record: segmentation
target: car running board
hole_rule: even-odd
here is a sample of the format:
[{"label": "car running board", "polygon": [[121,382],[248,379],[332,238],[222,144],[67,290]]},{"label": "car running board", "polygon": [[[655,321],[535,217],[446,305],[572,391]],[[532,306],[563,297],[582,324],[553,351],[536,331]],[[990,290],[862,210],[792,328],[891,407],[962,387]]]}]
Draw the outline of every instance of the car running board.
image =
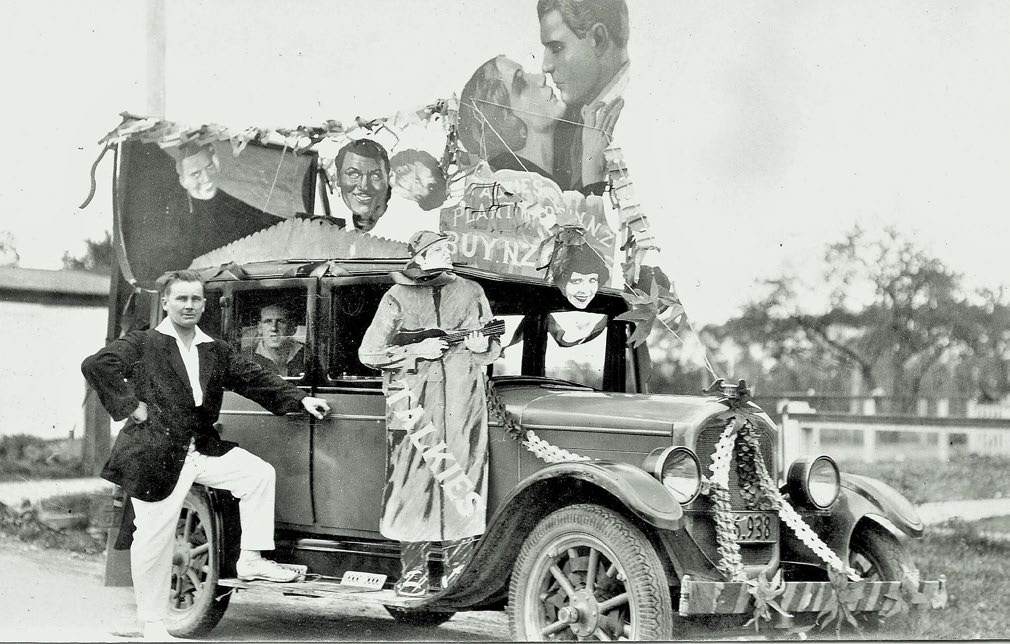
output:
[{"label": "car running board", "polygon": [[424,608],[431,609],[430,603],[437,593],[432,592],[425,596],[415,597],[405,597],[397,595],[393,589],[382,587],[387,576],[353,572],[349,571],[341,578],[325,577],[305,573],[305,567],[287,564],[281,564],[285,567],[298,570],[303,575],[302,580],[290,582],[275,582],[258,580],[244,581],[237,578],[218,579],[218,586],[233,589],[227,592],[243,590],[279,593],[283,595],[320,598],[325,597],[336,597],[361,603],[406,608]]}]

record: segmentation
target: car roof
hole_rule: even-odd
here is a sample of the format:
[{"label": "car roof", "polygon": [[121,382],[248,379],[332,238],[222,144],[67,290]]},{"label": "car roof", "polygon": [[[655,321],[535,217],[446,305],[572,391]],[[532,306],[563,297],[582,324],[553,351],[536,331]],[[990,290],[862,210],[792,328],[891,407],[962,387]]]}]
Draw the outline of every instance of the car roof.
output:
[{"label": "car roof", "polygon": [[[258,279],[308,277],[318,269],[325,269],[327,274],[335,277],[350,276],[386,275],[400,270],[404,267],[405,259],[393,258],[362,258],[360,259],[300,259],[274,260],[222,266],[219,273],[208,278],[207,282],[236,281],[244,281]],[[541,286],[549,284],[545,279],[523,276],[507,275],[457,264],[453,270],[459,275],[484,281],[493,281],[520,285]],[[599,293],[619,296],[620,290],[610,287],[600,287]]]}]

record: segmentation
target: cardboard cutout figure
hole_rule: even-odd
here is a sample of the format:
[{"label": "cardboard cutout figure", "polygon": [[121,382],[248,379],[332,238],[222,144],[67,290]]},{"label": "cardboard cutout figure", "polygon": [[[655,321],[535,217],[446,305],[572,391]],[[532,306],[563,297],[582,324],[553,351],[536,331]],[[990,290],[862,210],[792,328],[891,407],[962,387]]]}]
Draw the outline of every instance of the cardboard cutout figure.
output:
[{"label": "cardboard cutout figure", "polygon": [[370,232],[386,210],[391,193],[389,178],[390,163],[386,150],[382,145],[371,139],[358,139],[348,143],[339,151],[335,159],[336,176],[341,199],[351,214],[351,223],[355,229],[364,232]]},{"label": "cardboard cutout figure", "polygon": [[537,6],[541,41],[544,46],[543,70],[558,88],[566,109],[555,131],[553,175],[562,188],[600,193],[604,175],[597,163],[615,129],[623,104],[623,95],[629,81],[630,63],[628,54],[629,20],[626,0],[539,0]]},{"label": "cardboard cutout figure", "polygon": [[571,249],[551,267],[552,281],[563,293],[570,304],[578,309],[586,309],[597,293],[600,286],[608,283],[610,276],[607,266],[597,250],[587,244],[582,244]]},{"label": "cardboard cutout figure", "polygon": [[490,305],[479,284],[451,273],[451,258],[447,235],[422,230],[412,236],[407,248],[412,258],[403,271],[393,274],[395,283],[383,297],[358,352],[362,363],[382,370],[387,409],[387,473],[380,529],[383,536],[403,542],[402,575],[395,588],[402,595],[424,595],[428,590],[427,557],[433,542],[448,542],[448,559],[444,564],[443,588],[462,570],[470,554],[473,538],[485,532],[486,514],[487,416],[484,371],[500,354],[500,341],[488,337],[486,326],[491,320]]}]

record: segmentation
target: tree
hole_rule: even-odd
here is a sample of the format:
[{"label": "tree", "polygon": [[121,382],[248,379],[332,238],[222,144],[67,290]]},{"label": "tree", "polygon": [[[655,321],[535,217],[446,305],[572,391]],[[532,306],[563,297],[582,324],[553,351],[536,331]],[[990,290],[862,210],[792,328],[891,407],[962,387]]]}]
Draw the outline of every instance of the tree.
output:
[{"label": "tree", "polygon": [[769,295],[749,305],[742,316],[724,325],[723,332],[744,340],[764,344],[779,362],[825,365],[819,354],[827,353],[832,361],[845,363],[857,372],[861,393],[873,391],[882,383],[889,384],[890,395],[901,400],[901,411],[909,411],[922,389],[925,376],[946,357],[955,357],[972,348],[979,321],[966,315],[972,307],[962,295],[959,275],[891,228],[873,236],[856,226],[843,240],[828,247],[818,286],[811,292],[821,296],[820,310],[811,311],[809,292],[802,292],[800,276],[788,276],[766,282]]},{"label": "tree", "polygon": [[99,241],[89,239],[85,240],[87,248],[85,254],[81,257],[72,257],[68,251],[65,252],[62,259],[64,270],[80,270],[107,275],[111,274],[114,259],[111,236],[107,230],[103,239]]}]

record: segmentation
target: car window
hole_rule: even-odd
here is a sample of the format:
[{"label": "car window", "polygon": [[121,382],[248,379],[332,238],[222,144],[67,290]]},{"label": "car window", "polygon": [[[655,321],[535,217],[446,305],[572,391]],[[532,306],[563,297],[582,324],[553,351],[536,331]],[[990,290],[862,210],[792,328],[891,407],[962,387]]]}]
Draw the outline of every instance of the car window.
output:
[{"label": "car window", "polygon": [[493,363],[493,375],[522,375],[522,358],[525,345],[523,331],[520,327],[521,322],[526,318],[522,315],[496,315],[496,319],[501,319],[505,324],[505,331],[501,337],[502,352],[498,359]]},{"label": "car window", "polygon": [[242,354],[274,373],[286,378],[298,378],[305,374],[306,354],[304,348],[306,340],[306,289],[301,287],[287,288],[236,291],[234,295],[234,320],[232,330],[232,341]]},{"label": "car window", "polygon": [[545,366],[545,376],[574,382],[599,389],[603,387],[603,378],[606,348],[607,315],[577,311],[562,311],[549,314],[547,329],[548,333]]},{"label": "car window", "polygon": [[373,318],[379,302],[384,294],[389,289],[390,283],[364,283],[352,284],[335,287],[332,292],[332,334],[330,344],[329,375],[335,379],[379,378],[380,374],[377,370],[362,364],[358,358],[358,351],[364,334]]}]

